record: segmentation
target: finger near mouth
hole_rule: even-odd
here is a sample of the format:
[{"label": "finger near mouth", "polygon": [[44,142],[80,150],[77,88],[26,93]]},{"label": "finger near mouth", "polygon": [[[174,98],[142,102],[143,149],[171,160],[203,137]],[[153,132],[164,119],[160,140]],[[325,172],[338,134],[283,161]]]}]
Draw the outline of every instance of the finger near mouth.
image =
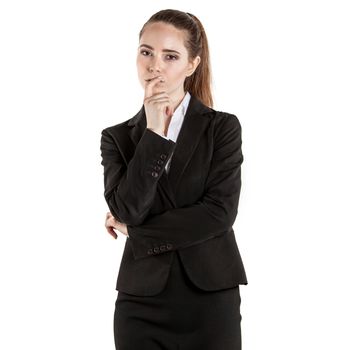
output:
[{"label": "finger near mouth", "polygon": [[[149,82],[155,80],[159,78],[159,76],[157,76],[157,77],[149,79],[145,79],[146,82]],[[164,82],[164,80],[159,80],[159,82]]]}]

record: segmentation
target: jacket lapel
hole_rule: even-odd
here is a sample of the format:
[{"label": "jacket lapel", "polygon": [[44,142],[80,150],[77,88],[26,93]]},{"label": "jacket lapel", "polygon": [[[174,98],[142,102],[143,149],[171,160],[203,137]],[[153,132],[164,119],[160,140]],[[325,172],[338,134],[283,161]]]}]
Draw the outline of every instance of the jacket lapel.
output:
[{"label": "jacket lapel", "polygon": [[[170,163],[169,173],[167,174],[165,170],[159,181],[159,182],[170,194],[175,203],[175,199],[174,195],[186,167],[190,160],[202,134],[206,128],[210,120],[210,113],[214,111],[202,103],[199,99],[192,95],[185,115],[184,120],[177,139],[176,144]],[[129,120],[128,124],[131,128],[130,133],[130,137],[135,146],[136,147],[145,129],[147,124],[144,106],[142,106],[138,113],[134,117]]]}]

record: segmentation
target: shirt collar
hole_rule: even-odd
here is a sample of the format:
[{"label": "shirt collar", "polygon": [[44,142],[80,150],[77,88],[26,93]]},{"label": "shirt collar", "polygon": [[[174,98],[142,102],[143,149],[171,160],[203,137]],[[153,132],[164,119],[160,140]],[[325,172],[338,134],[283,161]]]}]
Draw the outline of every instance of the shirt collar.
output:
[{"label": "shirt collar", "polygon": [[172,119],[175,117],[176,118],[180,116],[184,116],[186,113],[191,97],[190,93],[187,91],[184,97],[179,105],[176,109],[173,114]]}]

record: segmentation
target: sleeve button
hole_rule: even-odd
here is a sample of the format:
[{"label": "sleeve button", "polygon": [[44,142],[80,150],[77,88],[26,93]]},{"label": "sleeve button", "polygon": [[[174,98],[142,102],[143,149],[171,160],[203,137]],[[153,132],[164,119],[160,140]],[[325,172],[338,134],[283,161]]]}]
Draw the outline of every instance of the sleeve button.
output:
[{"label": "sleeve button", "polygon": [[154,253],[159,253],[159,247],[154,247],[153,249]]},{"label": "sleeve button", "polygon": [[153,171],[151,174],[153,177],[158,177],[158,172]]},{"label": "sleeve button", "polygon": [[147,253],[149,254],[147,255],[152,255],[153,254],[153,250],[151,247],[150,249],[148,249]]},{"label": "sleeve button", "polygon": [[166,247],[167,247],[168,250],[172,249],[173,245],[171,243],[167,243]]},{"label": "sleeve button", "polygon": [[162,154],[161,153],[160,158],[164,160],[165,158],[166,160],[167,155],[166,154]]}]

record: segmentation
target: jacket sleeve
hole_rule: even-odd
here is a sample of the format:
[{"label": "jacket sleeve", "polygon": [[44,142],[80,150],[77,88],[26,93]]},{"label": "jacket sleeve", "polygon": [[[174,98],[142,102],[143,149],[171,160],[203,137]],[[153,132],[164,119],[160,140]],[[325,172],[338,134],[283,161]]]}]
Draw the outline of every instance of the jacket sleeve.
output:
[{"label": "jacket sleeve", "polygon": [[100,146],[102,159],[101,163],[104,167],[104,196],[111,213],[118,220],[126,224],[133,225],[138,225],[142,223],[148,214],[152,206],[156,192],[157,187],[157,183],[163,172],[166,164],[174,149],[176,144],[171,140],[167,140],[151,130],[146,128],[136,147],[133,157],[127,165],[123,158],[118,146],[118,142],[109,129],[111,128],[102,129],[101,142]]},{"label": "jacket sleeve", "polygon": [[209,173],[206,181],[204,194],[200,200],[189,206],[171,209],[159,214],[147,217],[141,225],[127,225],[130,243],[133,250],[134,258],[137,259],[198,244],[212,238],[226,233],[231,229],[236,217],[241,186],[241,165],[243,158],[241,147],[241,124],[235,115],[226,113],[216,128],[214,139],[214,149]]}]

